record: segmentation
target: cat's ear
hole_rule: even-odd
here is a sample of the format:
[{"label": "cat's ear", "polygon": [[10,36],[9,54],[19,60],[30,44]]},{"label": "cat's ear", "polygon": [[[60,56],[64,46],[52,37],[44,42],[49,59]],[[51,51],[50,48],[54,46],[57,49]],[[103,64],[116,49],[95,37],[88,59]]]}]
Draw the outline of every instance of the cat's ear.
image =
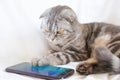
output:
[{"label": "cat's ear", "polygon": [[48,17],[50,15],[51,9],[50,7],[49,9],[48,9],[41,14],[39,18]]},{"label": "cat's ear", "polygon": [[77,20],[77,18],[75,12],[71,9],[66,9],[62,11],[62,17],[66,19],[68,21],[72,23],[73,22],[76,20]]}]

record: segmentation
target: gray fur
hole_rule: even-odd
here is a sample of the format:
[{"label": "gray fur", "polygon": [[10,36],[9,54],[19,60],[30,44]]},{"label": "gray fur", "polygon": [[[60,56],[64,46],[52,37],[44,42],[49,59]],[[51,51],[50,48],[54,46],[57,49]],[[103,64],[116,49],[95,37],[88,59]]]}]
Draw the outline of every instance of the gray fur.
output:
[{"label": "gray fur", "polygon": [[[119,71],[120,73],[120,67],[118,64],[115,68],[114,65],[116,64],[113,64],[115,60],[119,62],[120,50],[120,45],[117,44],[120,44],[120,35],[119,37],[120,31],[120,27],[111,24],[103,23],[97,23],[97,22],[85,24],[80,24],[77,19],[75,12],[70,8],[67,6],[59,6],[61,5],[50,8],[44,12],[41,16],[42,21],[41,28],[50,46],[50,48],[53,52],[49,55],[44,58],[40,59],[35,59],[32,61],[33,65],[42,65],[46,64],[55,65],[65,64],[72,61],[81,61],[89,59],[94,52],[95,50],[95,54],[97,54],[96,58],[101,65],[103,61],[109,62],[108,63],[113,70],[114,71]],[[114,46],[118,45],[117,46],[117,47]],[[109,67],[108,65],[107,67]],[[104,47],[101,47],[102,46]]]}]

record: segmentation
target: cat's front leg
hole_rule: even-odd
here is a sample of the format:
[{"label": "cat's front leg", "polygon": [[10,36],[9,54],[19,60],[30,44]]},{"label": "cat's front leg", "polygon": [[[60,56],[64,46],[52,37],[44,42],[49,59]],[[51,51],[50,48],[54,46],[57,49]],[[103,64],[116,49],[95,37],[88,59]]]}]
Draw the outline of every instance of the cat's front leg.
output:
[{"label": "cat's front leg", "polygon": [[79,74],[84,75],[86,75],[94,73],[94,68],[97,63],[96,59],[92,58],[89,58],[88,60],[81,62],[77,65],[76,70]]},{"label": "cat's front leg", "polygon": [[92,54],[94,54],[92,57],[85,61],[79,64],[76,69],[77,72],[83,75],[87,75],[93,73],[98,73],[109,72],[111,75],[111,71],[113,73],[120,73],[120,59],[112,53],[111,52],[109,49],[104,46],[98,46],[100,47],[96,47],[94,51],[96,52]]},{"label": "cat's front leg", "polygon": [[50,54],[47,56],[45,56],[41,58],[36,58],[32,60],[32,64],[36,66],[36,65],[40,66],[41,65],[47,65],[45,64],[54,65],[60,65],[65,64],[71,61],[75,61],[74,57],[73,59],[72,57],[69,53],[63,52],[57,52]]},{"label": "cat's front leg", "polygon": [[97,47],[94,49],[93,50],[91,54],[91,57],[90,58],[86,60],[81,63],[78,64],[76,68],[76,70],[79,74],[83,75],[86,75],[91,74],[95,72],[95,69],[94,69],[98,63],[98,61],[97,56],[98,56],[97,52],[99,49],[99,47]]},{"label": "cat's front leg", "polygon": [[[95,72],[95,68],[96,66],[93,65],[97,65],[99,64],[102,63],[98,61],[99,56],[98,53],[102,54],[104,52],[105,55],[107,53],[108,54],[107,50],[108,52],[108,49],[104,49],[106,50],[103,49],[107,46],[106,45],[109,41],[111,37],[110,35],[104,35],[102,36],[101,36],[95,39],[94,43],[92,45],[93,51],[92,49],[91,57],[87,60],[82,63],[79,64],[76,69],[77,72],[83,75],[88,74],[94,73]],[[104,65],[100,66],[97,66],[97,67],[97,69],[102,67]],[[102,46],[103,50],[100,49]],[[104,57],[103,57],[103,58],[107,59]],[[100,68],[99,70],[101,70]]]}]

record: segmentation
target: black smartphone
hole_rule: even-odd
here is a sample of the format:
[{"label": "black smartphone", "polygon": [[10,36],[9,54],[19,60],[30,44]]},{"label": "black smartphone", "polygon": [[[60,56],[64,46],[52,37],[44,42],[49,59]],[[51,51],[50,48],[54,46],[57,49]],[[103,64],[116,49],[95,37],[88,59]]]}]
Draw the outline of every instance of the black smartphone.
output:
[{"label": "black smartphone", "polygon": [[59,67],[48,65],[38,66],[34,66],[31,64],[27,62],[23,62],[25,63],[21,63],[7,68],[6,69],[7,72],[17,73],[18,74],[25,75],[33,77],[45,79],[52,80],[63,79],[67,77],[68,77],[74,73],[74,69],[67,68]]}]

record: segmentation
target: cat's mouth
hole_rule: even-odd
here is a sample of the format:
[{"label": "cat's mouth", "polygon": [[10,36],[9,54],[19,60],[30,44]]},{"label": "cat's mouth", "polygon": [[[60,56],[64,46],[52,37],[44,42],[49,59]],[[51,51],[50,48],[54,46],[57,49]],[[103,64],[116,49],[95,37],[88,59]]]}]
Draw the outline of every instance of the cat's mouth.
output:
[{"label": "cat's mouth", "polygon": [[54,39],[49,39],[49,41],[53,44],[63,46],[71,42],[75,37],[76,36],[70,36],[72,35],[62,38],[56,38],[53,40]]},{"label": "cat's mouth", "polygon": [[[70,36],[63,38],[63,41],[59,42],[57,43],[59,44],[55,44],[60,46],[64,49],[66,49],[69,45],[70,47],[70,45],[76,37],[77,36]],[[63,48],[63,46],[64,46],[64,47]]]}]

